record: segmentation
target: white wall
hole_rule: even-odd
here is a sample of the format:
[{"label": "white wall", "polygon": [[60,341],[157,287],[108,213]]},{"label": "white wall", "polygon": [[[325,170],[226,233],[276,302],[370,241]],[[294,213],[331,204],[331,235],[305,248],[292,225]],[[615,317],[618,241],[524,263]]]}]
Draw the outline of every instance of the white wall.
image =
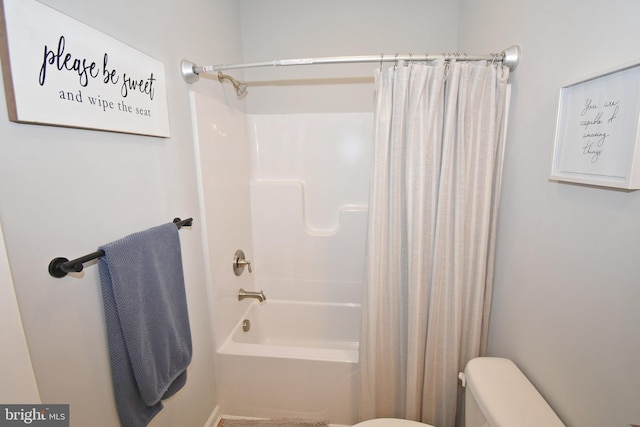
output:
[{"label": "white wall", "polygon": [[35,404],[41,403],[40,397],[23,328],[5,248],[2,229],[0,226],[0,326],[0,341],[2,345],[0,349],[0,359],[2,363],[0,367],[0,376],[3,380],[0,390],[0,401],[4,404],[21,404],[27,402]]},{"label": "white wall", "polygon": [[[250,62],[280,59],[352,55],[368,55],[404,53],[437,53],[456,50],[457,42],[458,0],[404,0],[400,2],[392,0],[349,0],[304,1],[294,0],[241,0],[243,50],[245,61]],[[244,70],[249,86],[247,108],[250,113],[269,114],[277,113],[358,112],[373,111],[374,86],[372,70],[379,66],[375,64],[341,64],[294,67],[260,68]]]},{"label": "white wall", "polygon": [[605,3],[593,0],[537,1],[488,0],[482,2],[461,0],[460,48],[469,51],[486,51],[518,44],[523,48],[522,60],[512,77],[513,91],[505,165],[497,247],[495,286],[489,348],[490,354],[511,357],[534,382],[568,426],[582,427],[623,426],[640,423],[640,370],[638,362],[640,351],[640,266],[637,247],[640,240],[640,192],[625,192],[548,182],[551,161],[559,90],[561,86],[600,71],[640,58],[638,46],[640,3],[633,0],[617,0]]},{"label": "white wall", "polygon": [[57,256],[72,258],[95,251],[99,245],[171,220],[175,217],[194,217],[194,228],[180,230],[194,353],[186,388],[169,400],[154,421],[155,426],[203,426],[217,401],[214,379],[213,348],[210,329],[207,285],[203,258],[192,126],[188,93],[190,89],[209,93],[221,102],[225,102],[224,88],[216,81],[206,79],[193,86],[186,85],[179,72],[179,63],[184,57],[200,63],[212,62],[219,58],[239,61],[241,57],[238,4],[232,0],[190,0],[178,2],[159,2],[120,0],[89,2],[78,0],[46,0],[47,4],[163,62],[165,66],[172,138],[164,139],[114,133],[18,124],[8,121],[3,88],[0,92],[0,217],[4,231],[7,251],[37,382],[44,403],[70,403],[72,426],[118,426],[112,390],[97,266],[87,266],[81,277],[51,278],[47,272],[48,261]]}]

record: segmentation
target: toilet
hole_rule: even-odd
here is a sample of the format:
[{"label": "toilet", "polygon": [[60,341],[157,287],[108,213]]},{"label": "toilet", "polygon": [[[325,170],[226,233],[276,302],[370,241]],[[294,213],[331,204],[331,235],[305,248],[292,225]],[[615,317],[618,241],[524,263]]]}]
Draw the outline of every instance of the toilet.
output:
[{"label": "toilet", "polygon": [[[465,427],[566,427],[540,394],[515,364],[510,359],[490,357],[480,357],[472,360],[467,364],[464,374],[459,375],[465,388]],[[385,418],[379,418],[358,423],[353,427],[424,427],[429,425],[414,421]]]}]

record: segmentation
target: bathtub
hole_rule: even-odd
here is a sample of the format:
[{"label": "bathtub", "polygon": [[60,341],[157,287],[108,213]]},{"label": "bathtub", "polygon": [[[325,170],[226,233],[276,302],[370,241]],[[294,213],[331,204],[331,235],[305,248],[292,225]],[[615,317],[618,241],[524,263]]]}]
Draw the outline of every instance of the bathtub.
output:
[{"label": "bathtub", "polygon": [[[273,357],[354,363],[358,361],[358,350],[360,315],[360,304],[302,302],[278,300],[268,300],[263,303],[253,302],[220,349],[222,354],[249,355],[260,357]],[[246,320],[250,325],[247,332],[242,329]]]},{"label": "bathtub", "polygon": [[[219,348],[216,355],[219,365],[217,382],[221,410],[226,414],[259,417],[304,417],[329,419],[330,423],[352,425],[357,421],[357,386],[360,304],[302,302],[267,299],[264,303],[253,301],[235,327]],[[246,319],[251,323],[247,332],[242,329]]]}]

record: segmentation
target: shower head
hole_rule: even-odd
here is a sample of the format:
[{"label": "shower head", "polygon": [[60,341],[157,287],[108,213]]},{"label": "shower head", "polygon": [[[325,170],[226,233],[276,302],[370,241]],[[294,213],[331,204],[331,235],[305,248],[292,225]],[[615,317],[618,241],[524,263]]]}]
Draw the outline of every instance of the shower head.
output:
[{"label": "shower head", "polygon": [[246,93],[247,91],[247,87],[246,83],[237,81],[236,79],[219,71],[218,74],[218,79],[221,83],[225,79],[226,79],[230,80],[235,90],[238,97],[240,97]]}]

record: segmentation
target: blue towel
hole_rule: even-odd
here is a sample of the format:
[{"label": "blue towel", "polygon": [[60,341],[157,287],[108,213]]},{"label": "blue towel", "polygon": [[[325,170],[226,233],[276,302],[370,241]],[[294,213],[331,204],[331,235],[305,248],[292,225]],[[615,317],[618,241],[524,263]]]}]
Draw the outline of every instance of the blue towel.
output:
[{"label": "blue towel", "polygon": [[186,299],[178,228],[172,222],[137,233],[101,247],[106,256],[99,258],[99,269],[105,314],[115,400],[122,427],[133,427],[146,426],[163,407],[161,400],[170,396],[182,388],[186,381],[186,370],[191,360],[192,346]]}]

